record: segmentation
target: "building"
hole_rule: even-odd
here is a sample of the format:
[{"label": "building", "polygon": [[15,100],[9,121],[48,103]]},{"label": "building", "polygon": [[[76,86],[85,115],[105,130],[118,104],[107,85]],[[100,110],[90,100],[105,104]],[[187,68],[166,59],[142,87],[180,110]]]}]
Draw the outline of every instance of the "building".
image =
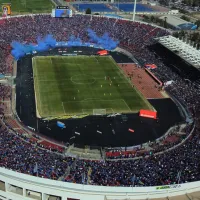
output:
[{"label": "building", "polygon": [[170,26],[171,24],[171,28],[177,30],[193,30],[197,29],[197,26],[194,24],[190,22],[184,20],[176,16],[172,15],[164,15],[158,18],[161,18],[159,19],[166,20],[166,21]]}]

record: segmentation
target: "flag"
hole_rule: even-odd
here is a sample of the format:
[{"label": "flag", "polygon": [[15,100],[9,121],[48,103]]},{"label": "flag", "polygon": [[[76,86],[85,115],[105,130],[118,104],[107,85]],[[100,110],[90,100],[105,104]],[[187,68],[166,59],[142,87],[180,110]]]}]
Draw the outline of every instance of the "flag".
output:
[{"label": "flag", "polygon": [[170,85],[175,81],[171,80],[164,83],[165,87],[166,86]]},{"label": "flag", "polygon": [[132,183],[133,186],[136,178],[135,173],[134,175],[131,179]]},{"label": "flag", "polygon": [[82,184],[86,183],[85,182],[85,173],[82,173]]},{"label": "flag", "polygon": [[179,171],[177,175],[177,180],[179,185],[181,175],[181,171]]},{"label": "flag", "polygon": [[156,69],[158,67],[154,64],[147,64],[146,63],[145,68],[150,69]]},{"label": "flag", "polygon": [[35,174],[36,172],[38,177],[38,166],[37,161],[33,170],[33,171]]},{"label": "flag", "polygon": [[144,183],[143,182],[139,180],[139,184],[144,185]]}]

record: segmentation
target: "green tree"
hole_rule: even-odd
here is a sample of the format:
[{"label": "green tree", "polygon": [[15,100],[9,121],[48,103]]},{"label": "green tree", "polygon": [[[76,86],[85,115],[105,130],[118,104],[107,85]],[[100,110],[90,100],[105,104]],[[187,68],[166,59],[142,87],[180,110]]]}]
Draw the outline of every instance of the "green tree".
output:
[{"label": "green tree", "polygon": [[182,19],[189,22],[190,21],[189,17],[188,17],[184,15],[180,17]]},{"label": "green tree", "polygon": [[166,27],[167,29],[167,17],[164,17],[164,25],[163,23],[165,29]]},{"label": "green tree", "polygon": [[195,23],[197,26],[198,27],[200,27],[200,20],[197,20]]},{"label": "green tree", "polygon": [[198,32],[194,33],[193,32],[190,36],[190,39],[196,43],[198,42],[200,36]]},{"label": "green tree", "polygon": [[91,14],[91,9],[89,8],[87,8],[85,13],[87,14]]},{"label": "green tree", "polygon": [[185,37],[186,34],[184,30],[181,30],[179,33],[179,37]]},{"label": "green tree", "polygon": [[146,21],[147,20],[150,18],[146,15],[143,15],[143,17]]},{"label": "green tree", "polygon": [[174,37],[178,38],[179,37],[179,33],[178,32],[174,32],[173,35]]},{"label": "green tree", "polygon": [[155,21],[155,17],[152,15],[150,18],[151,22],[154,22]]}]

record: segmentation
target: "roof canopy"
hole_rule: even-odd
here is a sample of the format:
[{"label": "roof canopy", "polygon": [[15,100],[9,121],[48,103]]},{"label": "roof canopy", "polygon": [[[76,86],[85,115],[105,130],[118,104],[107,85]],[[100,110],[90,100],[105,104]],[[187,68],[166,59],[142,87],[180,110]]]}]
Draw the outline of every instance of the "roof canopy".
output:
[{"label": "roof canopy", "polygon": [[164,46],[171,50],[172,51],[177,51],[177,54],[182,58],[197,68],[200,69],[200,51],[186,43],[179,39],[172,36],[166,36],[158,38],[160,43]]}]

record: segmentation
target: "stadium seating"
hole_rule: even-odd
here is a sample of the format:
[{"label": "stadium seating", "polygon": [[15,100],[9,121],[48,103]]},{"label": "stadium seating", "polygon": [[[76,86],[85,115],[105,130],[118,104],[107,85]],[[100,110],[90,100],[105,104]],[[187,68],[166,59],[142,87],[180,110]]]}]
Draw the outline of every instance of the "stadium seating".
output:
[{"label": "stadium seating", "polygon": [[[87,3],[83,3],[81,4],[73,4],[73,7],[79,11],[81,12],[85,12],[87,8],[90,8],[92,12],[114,12],[118,11],[123,12],[133,12],[134,4],[132,3],[128,3],[110,4],[103,4],[97,3],[93,4]],[[137,12],[155,12],[156,10],[149,6],[140,4],[137,4],[136,11]]]},{"label": "stadium seating", "polygon": [[84,3],[86,4],[73,4],[74,7],[78,10],[82,12],[86,11],[87,8],[90,8],[91,10],[91,12],[112,12],[112,10],[105,5],[107,4],[90,4],[86,3],[88,4]]},{"label": "stadium seating", "polygon": [[[127,12],[133,12],[134,4],[132,3],[121,3],[119,4],[114,4],[113,6],[117,7],[120,11]],[[137,3],[136,12],[150,12],[154,11],[155,12],[152,8],[147,7],[146,5],[138,4]]]},{"label": "stadium seating", "polygon": [[[38,35],[44,36],[50,33],[59,41],[69,38],[71,34],[78,36],[84,41],[88,40],[86,29],[89,25],[96,33],[101,35],[107,31],[112,38],[119,41],[119,46],[133,53],[142,65],[150,63],[155,63],[158,67],[153,71],[161,80],[165,81],[173,79],[176,83],[167,87],[167,89],[190,109],[195,119],[195,124],[187,125],[184,130],[188,138],[183,144],[175,146],[176,142],[168,146],[163,145],[159,146],[155,145],[155,149],[152,147],[150,151],[138,152],[139,158],[134,154],[134,159],[127,159],[121,156],[121,153],[117,153],[118,161],[114,162],[110,160],[104,162],[100,161],[84,160],[67,157],[60,153],[50,151],[49,143],[35,137],[28,137],[23,133],[18,133],[15,122],[11,119],[5,118],[3,109],[1,109],[0,140],[1,145],[0,152],[0,166],[14,170],[23,173],[35,175],[37,170],[38,176],[53,179],[58,179],[64,176],[68,167],[71,167],[70,176],[63,181],[82,183],[84,182],[82,174],[86,174],[91,170],[90,180],[89,184],[112,186],[129,186],[133,185],[132,178],[134,174],[136,178],[135,177],[134,186],[146,186],[161,185],[177,183],[177,172],[181,170],[181,178],[180,183],[190,182],[200,180],[200,166],[199,162],[200,150],[200,136],[199,132],[200,128],[199,118],[200,104],[200,91],[191,83],[186,83],[184,79],[177,74],[173,72],[146,47],[154,43],[153,38],[170,34],[166,31],[147,24],[122,20],[110,19],[102,17],[101,18],[86,16],[77,15],[72,18],[60,20],[53,18],[49,15],[37,15],[35,16],[27,16],[0,21],[0,35],[3,42],[0,46],[0,73],[6,74],[11,72],[10,65],[5,62],[10,53],[10,43],[15,40],[22,42],[29,40],[31,42],[36,42]],[[0,91],[1,99],[9,99],[11,95],[11,91],[8,86],[0,85]],[[170,147],[173,150],[166,152]],[[36,170],[36,162],[39,168]],[[10,127],[15,127],[15,130]]]}]

